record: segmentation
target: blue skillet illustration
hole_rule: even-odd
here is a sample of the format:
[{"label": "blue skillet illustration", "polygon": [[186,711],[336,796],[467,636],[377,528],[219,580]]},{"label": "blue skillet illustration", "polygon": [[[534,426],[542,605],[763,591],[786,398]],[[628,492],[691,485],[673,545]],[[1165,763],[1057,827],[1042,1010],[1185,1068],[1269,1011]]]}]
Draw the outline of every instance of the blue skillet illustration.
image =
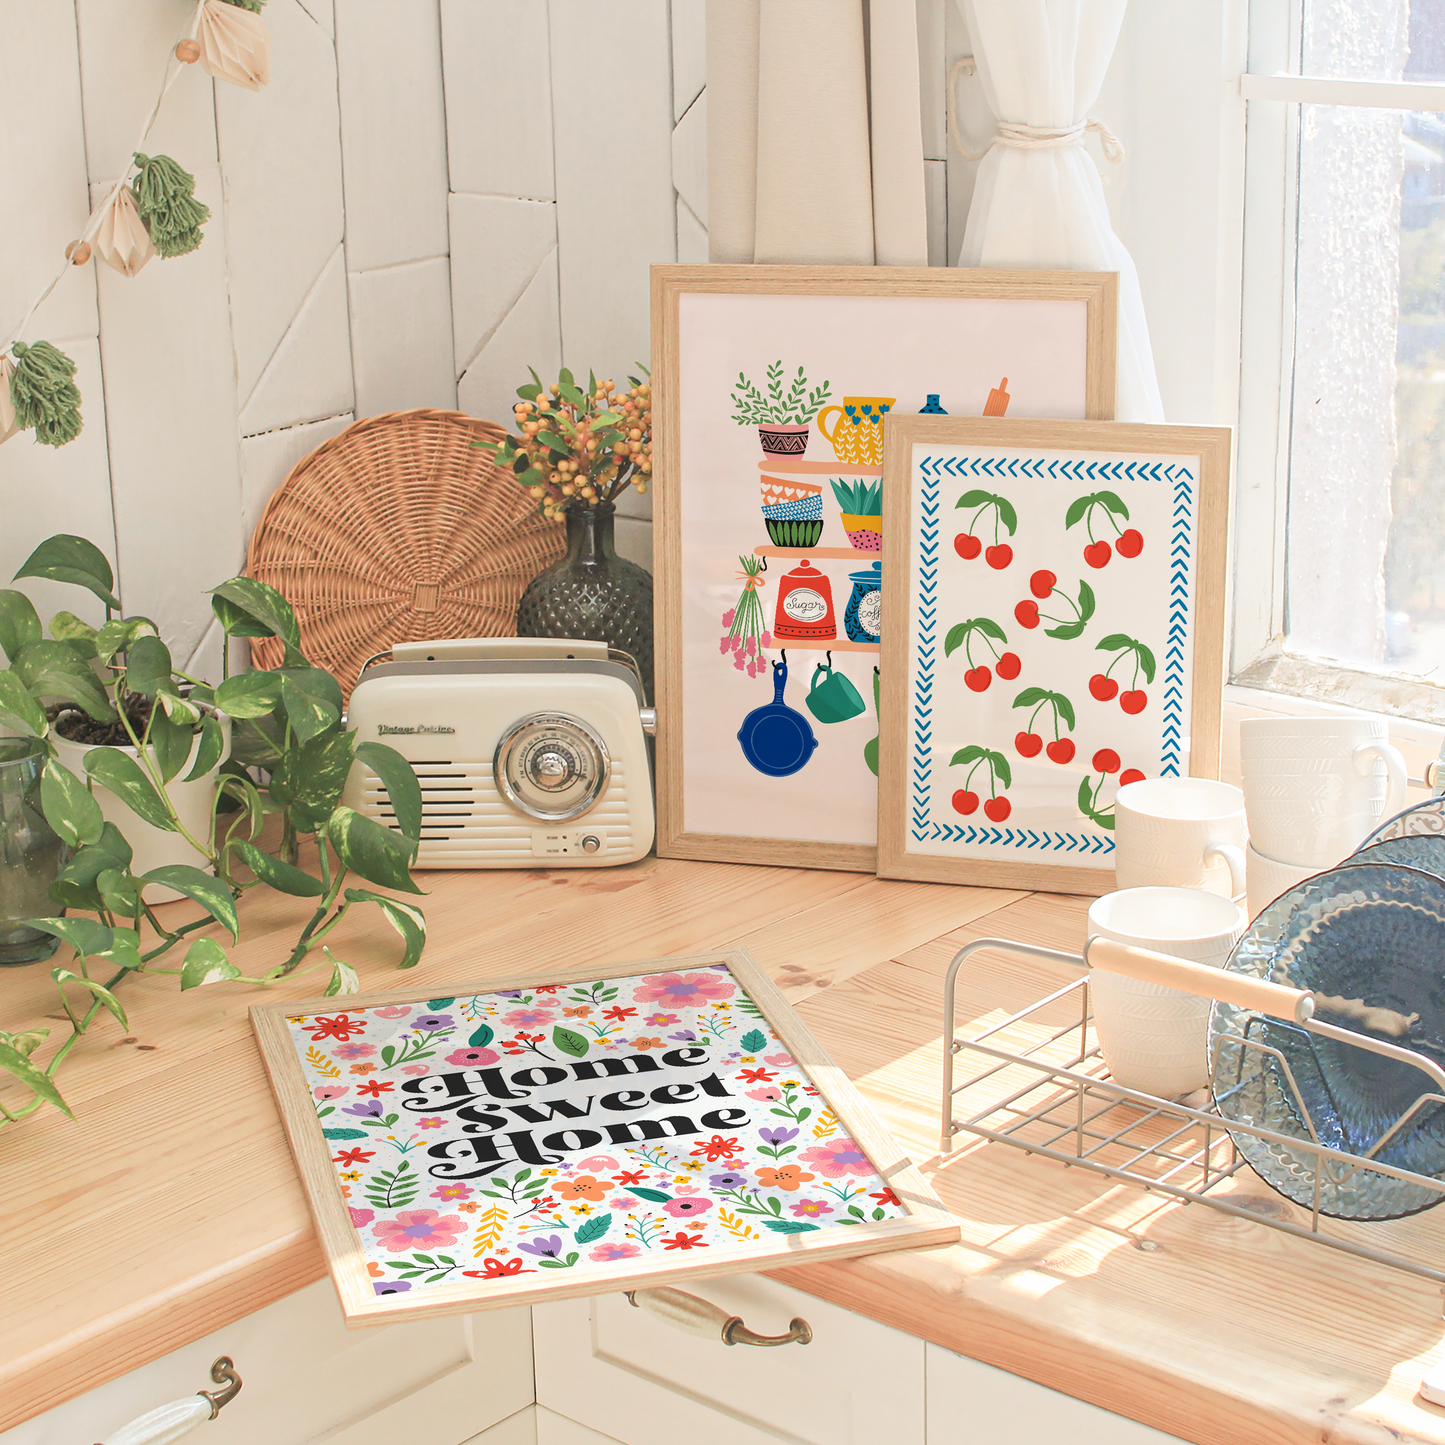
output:
[{"label": "blue skillet illustration", "polygon": [[737,736],[746,760],[755,768],[766,775],[777,777],[789,776],[802,768],[810,759],[818,744],[809,721],[800,713],[784,704],[783,697],[788,675],[786,661],[774,663],[774,698],[771,703],[754,709],[744,719]]}]

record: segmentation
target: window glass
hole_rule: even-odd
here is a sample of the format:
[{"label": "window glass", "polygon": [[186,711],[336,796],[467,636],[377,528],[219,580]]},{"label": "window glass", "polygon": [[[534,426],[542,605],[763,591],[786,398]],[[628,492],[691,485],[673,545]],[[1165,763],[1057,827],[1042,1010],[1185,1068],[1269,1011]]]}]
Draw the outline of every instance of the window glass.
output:
[{"label": "window glass", "polygon": [[1445,81],[1445,0],[1306,0],[1299,70],[1306,75],[1339,78],[1383,80]]}]

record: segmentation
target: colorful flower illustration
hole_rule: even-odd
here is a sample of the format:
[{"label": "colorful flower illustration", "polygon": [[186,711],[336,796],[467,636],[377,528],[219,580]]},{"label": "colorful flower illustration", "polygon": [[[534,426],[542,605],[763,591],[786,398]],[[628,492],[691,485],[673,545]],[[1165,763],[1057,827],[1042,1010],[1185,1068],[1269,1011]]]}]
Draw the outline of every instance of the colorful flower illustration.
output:
[{"label": "colorful flower illustration", "polygon": [[646,1176],[645,1171],[623,1171],[613,1177],[618,1184],[631,1187],[640,1184]]},{"label": "colorful flower illustration", "polygon": [[711,1138],[694,1146],[690,1153],[703,1157],[710,1163],[728,1159],[740,1152],[743,1146],[741,1140],[735,1137],[725,1138],[715,1133]]},{"label": "colorful flower illustration", "polygon": [[342,1112],[362,1118],[380,1117],[383,1111],[380,1102],[372,1101],[343,1106]]},{"label": "colorful flower illustration", "polygon": [[765,1085],[756,1089],[745,1091],[748,1098],[765,1102],[775,1102],[782,1099],[783,1095],[780,1089],[773,1085]]},{"label": "colorful flower illustration", "polygon": [[536,1272],[523,1268],[523,1260],[516,1258],[505,1262],[495,1257],[487,1257],[480,1262],[485,1267],[481,1270],[466,1270],[461,1273],[470,1277],[489,1279],[503,1278],[511,1275]]},{"label": "colorful flower illustration", "polygon": [[791,1129],[782,1126],[772,1127],[765,1126],[758,1131],[759,1137],[769,1144],[776,1146],[790,1141],[798,1136],[799,1130],[795,1128]]},{"label": "colorful flower illustration", "polygon": [[362,1076],[375,1072],[377,1067],[374,1063],[351,1064],[348,1071],[353,1075]]},{"label": "colorful flower illustration", "polygon": [[664,1048],[663,1040],[659,1037],[639,1037],[629,1041],[634,1048],[645,1051]]},{"label": "colorful flower illustration", "polygon": [[399,1253],[413,1249],[429,1249],[453,1245],[467,1229],[465,1222],[456,1215],[440,1216],[435,1209],[401,1210],[393,1220],[382,1220],[372,1226],[373,1233],[381,1247],[392,1253]]},{"label": "colorful flower illustration", "polygon": [[630,1017],[637,1015],[638,1009],[628,1008],[618,1005],[605,1010],[603,1016],[614,1021],[621,1022]]},{"label": "colorful flower illustration", "polygon": [[589,1259],[601,1262],[607,1262],[634,1257],[642,1252],[637,1245],[618,1242],[612,1242],[600,1245],[589,1252]]},{"label": "colorful flower illustration", "polygon": [[791,1212],[797,1217],[814,1218],[834,1212],[832,1206],[821,1200],[803,1199],[791,1205]]},{"label": "colorful flower illustration", "polygon": [[374,1291],[377,1296],[384,1296],[400,1294],[409,1291],[412,1287],[411,1281],[402,1279],[374,1281],[373,1286]]},{"label": "colorful flower illustration", "polygon": [[661,1205],[662,1211],[675,1217],[689,1217],[703,1213],[712,1207],[713,1202],[710,1198],[696,1197],[682,1197],[673,1199]]},{"label": "colorful flower illustration", "polygon": [[375,1211],[368,1209],[351,1207],[349,1211],[352,1225],[358,1229],[370,1222],[375,1216]]},{"label": "colorful flower illustration", "polygon": [[369,1151],[359,1148],[345,1148],[333,1157],[333,1162],[348,1166],[370,1161],[374,1156],[374,1151]]},{"label": "colorful flower illustration", "polygon": [[369,1080],[357,1087],[357,1093],[361,1096],[379,1097],[382,1093],[392,1091],[395,1086],[390,1081]]},{"label": "colorful flower illustration", "polygon": [[471,1197],[473,1190],[467,1184],[459,1182],[453,1182],[444,1184],[433,1190],[431,1197],[447,1201],[465,1200]]},{"label": "colorful flower illustration", "polygon": [[901,1204],[892,1188],[886,1187],[880,1192],[871,1193],[869,1197],[884,1205],[890,1205],[897,1206]]},{"label": "colorful flower illustration", "polygon": [[430,1070],[426,1064],[414,1063],[405,1066],[401,1069],[403,1073],[414,1076],[420,1076],[428,1074]]},{"label": "colorful flower illustration", "polygon": [[445,1061],[450,1064],[465,1068],[486,1066],[498,1063],[501,1056],[491,1049],[484,1047],[471,1047],[457,1050],[445,1056]]},{"label": "colorful flower illustration", "polygon": [[585,1175],[569,1181],[561,1180],[555,1186],[556,1193],[567,1200],[584,1199],[600,1201],[605,1198],[606,1187],[594,1177]]},{"label": "colorful flower illustration", "polygon": [[626,1212],[640,1208],[642,1202],[633,1196],[622,1194],[611,1197],[607,1202],[610,1208]]},{"label": "colorful flower illustration", "polygon": [[344,1013],[334,1017],[316,1016],[308,1026],[311,1039],[316,1042],[331,1038],[346,1042],[353,1033],[361,1033],[367,1026],[366,1020],[353,1019]]},{"label": "colorful flower illustration", "polygon": [[424,1129],[436,1129],[442,1127],[444,1120],[438,1117],[427,1117],[417,1120],[418,1127]]},{"label": "colorful flower illustration", "polygon": [[334,1050],[334,1057],[351,1060],[357,1060],[369,1057],[377,1053],[374,1045],[357,1042],[343,1043]]},{"label": "colorful flower illustration", "polygon": [[518,1244],[518,1249],[541,1258],[556,1259],[561,1257],[563,1249],[562,1236],[554,1235],[539,1236]]},{"label": "colorful flower illustration", "polygon": [[429,1032],[433,1032],[455,1028],[455,1021],[450,1015],[444,1014],[421,1015],[413,1021],[413,1025],[416,1029]]},{"label": "colorful flower illustration", "polygon": [[316,1086],[312,1091],[315,1098],[320,1101],[326,1101],[341,1097],[349,1092],[349,1086],[336,1084]]},{"label": "colorful flower illustration", "polygon": [[737,988],[730,978],[713,973],[698,972],[684,975],[674,973],[650,977],[633,991],[633,1002],[654,1002],[663,1004],[670,1008],[685,1008],[700,1007],[711,1001],[733,997]]},{"label": "colorful flower illustration", "polygon": [[707,1241],[697,1236],[679,1231],[673,1238],[669,1239],[665,1236],[660,1237],[665,1250],[682,1249],[689,1249],[697,1247],[707,1247]]},{"label": "colorful flower illustration", "polygon": [[511,1010],[502,1017],[502,1021],[516,1028],[532,1028],[539,1027],[552,1023],[556,1016],[551,1010],[525,1007]]},{"label": "colorful flower illustration", "polygon": [[788,1165],[776,1169],[768,1167],[756,1168],[754,1172],[763,1188],[791,1191],[798,1189],[802,1184],[813,1180],[817,1176],[803,1171],[799,1165]]},{"label": "colorful flower illustration", "polygon": [[847,1137],[838,1137],[806,1149],[800,1155],[800,1160],[828,1178],[839,1178],[849,1176],[872,1175],[872,1166],[859,1146]]},{"label": "colorful flower illustration", "polygon": [[657,1012],[648,1016],[643,1022],[649,1027],[660,1028],[676,1024],[680,1022],[679,1016],[672,1013]]},{"label": "colorful flower illustration", "polygon": [[777,1077],[776,1073],[771,1073],[760,1067],[755,1068],[745,1068],[740,1071],[739,1077],[742,1081],[756,1083],[769,1081]]},{"label": "colorful flower illustration", "polygon": [[775,1053],[762,1056],[764,1063],[781,1069],[794,1067],[794,1061],[791,1055],[786,1053]]},{"label": "colorful flower illustration", "polygon": [[580,1161],[578,1168],[595,1173],[608,1169],[614,1169],[618,1167],[618,1160],[610,1155],[592,1155]]},{"label": "colorful flower illustration", "polygon": [[380,1017],[389,1020],[395,1020],[407,1017],[411,1009],[411,1005],[390,1005],[376,1008],[370,1011]]},{"label": "colorful flower illustration", "polygon": [[743,1188],[747,1182],[746,1176],[736,1171],[729,1171],[709,1175],[709,1186],[717,1190]]}]

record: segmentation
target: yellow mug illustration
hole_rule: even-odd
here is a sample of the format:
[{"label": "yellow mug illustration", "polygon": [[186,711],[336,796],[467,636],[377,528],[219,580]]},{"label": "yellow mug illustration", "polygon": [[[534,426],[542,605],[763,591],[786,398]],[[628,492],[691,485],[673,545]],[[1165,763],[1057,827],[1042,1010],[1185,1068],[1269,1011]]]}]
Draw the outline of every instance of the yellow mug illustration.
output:
[{"label": "yellow mug illustration", "polygon": [[[882,466],[882,420],[895,403],[896,398],[854,396],[844,396],[842,406],[832,405],[822,409],[815,420],[818,430],[832,445],[837,459],[844,464],[867,466]],[[836,412],[837,417],[830,432],[826,424],[827,418]]]}]

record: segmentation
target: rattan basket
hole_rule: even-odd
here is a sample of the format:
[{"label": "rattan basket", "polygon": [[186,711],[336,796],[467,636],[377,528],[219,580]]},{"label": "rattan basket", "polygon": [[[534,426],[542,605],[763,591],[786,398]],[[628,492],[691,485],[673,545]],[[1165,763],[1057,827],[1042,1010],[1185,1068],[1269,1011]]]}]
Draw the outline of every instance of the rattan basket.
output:
[{"label": "rattan basket", "polygon": [[[397,642],[469,636],[515,636],[517,601],[530,579],[565,552],[564,527],[543,520],[533,499],[472,443],[505,435],[496,424],[444,410],[416,409],[367,417],[330,439],[297,464],[267,504],[249,546],[248,574],[280,590],[297,612],[303,653],[338,678],[347,697],[365,659]],[[252,641],[252,660],[257,667],[277,667],[283,659],[279,642],[272,638]]]}]

